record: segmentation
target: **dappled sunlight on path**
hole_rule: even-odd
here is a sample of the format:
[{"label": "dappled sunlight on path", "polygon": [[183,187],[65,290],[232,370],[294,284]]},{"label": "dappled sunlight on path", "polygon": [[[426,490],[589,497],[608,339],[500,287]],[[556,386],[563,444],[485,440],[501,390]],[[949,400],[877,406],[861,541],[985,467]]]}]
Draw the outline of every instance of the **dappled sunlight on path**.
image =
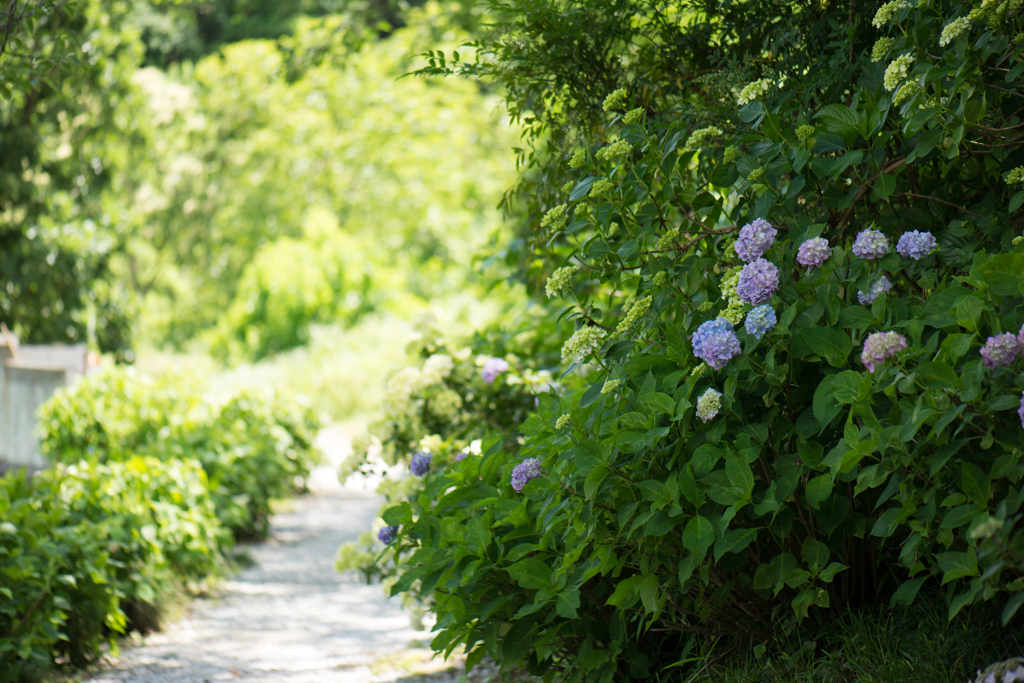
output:
[{"label": "dappled sunlight on path", "polygon": [[222,585],[215,598],[196,601],[189,616],[146,638],[145,644],[126,649],[120,659],[94,678],[91,683],[194,683],[229,680],[251,683],[301,683],[383,681],[401,676],[382,672],[379,663],[391,659],[427,634],[412,630],[397,600],[385,601],[380,585],[366,585],[354,577],[339,575],[333,567],[337,548],[371,526],[382,501],[371,488],[355,483],[343,488],[335,479],[336,466],[349,447],[345,430],[326,430],[321,443],[330,461],[311,477],[312,494],[289,503],[289,510],[275,515],[269,542],[250,548],[256,564]]}]

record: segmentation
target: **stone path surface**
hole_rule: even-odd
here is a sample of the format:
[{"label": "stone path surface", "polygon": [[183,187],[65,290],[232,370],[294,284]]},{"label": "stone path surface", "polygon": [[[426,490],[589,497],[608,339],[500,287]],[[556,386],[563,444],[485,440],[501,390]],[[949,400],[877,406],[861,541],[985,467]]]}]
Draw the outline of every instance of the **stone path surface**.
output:
[{"label": "stone path surface", "polygon": [[392,680],[405,674],[389,665],[411,654],[422,662],[430,657],[415,643],[430,636],[411,629],[408,616],[402,612],[397,599],[386,601],[380,585],[367,585],[355,577],[339,575],[333,567],[338,545],[353,540],[372,525],[382,501],[373,491],[374,482],[358,482],[342,487],[335,478],[336,466],[349,447],[345,429],[324,430],[318,441],[331,463],[315,471],[310,486],[314,493],[293,501],[291,510],[274,516],[269,542],[250,548],[255,565],[222,584],[215,597],[196,601],[186,617],[147,637],[144,643],[124,650],[121,657],[91,679],[92,683],[197,683],[228,680],[249,683],[359,683]]}]

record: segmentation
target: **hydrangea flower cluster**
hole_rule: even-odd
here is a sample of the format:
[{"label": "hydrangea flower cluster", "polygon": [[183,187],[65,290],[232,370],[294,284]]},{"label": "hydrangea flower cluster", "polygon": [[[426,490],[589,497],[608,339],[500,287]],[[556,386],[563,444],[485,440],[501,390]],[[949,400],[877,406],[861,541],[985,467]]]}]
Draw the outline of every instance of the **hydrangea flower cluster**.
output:
[{"label": "hydrangea flower cluster", "polygon": [[1017,683],[1024,680],[1024,658],[1017,657],[991,665],[983,671],[980,671],[975,679],[974,683]]},{"label": "hydrangea flower cluster", "polygon": [[894,0],[881,6],[877,11],[872,21],[872,25],[876,28],[881,28],[891,21],[897,14],[902,9],[910,7],[908,3],[903,0]]},{"label": "hydrangea flower cluster", "polygon": [[906,258],[911,258],[915,260],[919,260],[933,251],[936,246],[936,238],[928,231],[923,232],[914,230],[901,235],[898,241],[896,249],[898,254]]},{"label": "hydrangea flower cluster", "polygon": [[617,328],[617,333],[622,334],[627,332],[646,314],[650,307],[653,299],[652,296],[647,296],[634,302],[623,319],[620,322]]},{"label": "hydrangea flower cluster", "polygon": [[436,393],[430,400],[428,404],[428,408],[431,413],[439,419],[446,422],[455,420],[458,416],[463,406],[463,401],[461,396],[452,389],[445,387]]},{"label": "hydrangea flower cluster", "polygon": [[388,546],[394,539],[399,529],[399,526],[390,525],[392,526],[383,526],[378,533],[378,540]]},{"label": "hydrangea flower cluster", "polygon": [[914,56],[910,54],[905,54],[900,56],[890,63],[886,69],[883,80],[883,85],[887,91],[891,91],[902,81],[907,78],[911,64],[914,62]]},{"label": "hydrangea flower cluster", "polygon": [[656,245],[655,249],[659,251],[667,249],[673,244],[679,233],[679,228],[672,228],[660,237]]},{"label": "hydrangea flower cluster", "polygon": [[522,491],[527,482],[533,479],[541,477],[544,474],[539,460],[534,458],[527,458],[513,469],[511,477],[511,483],[513,488],[517,493]]},{"label": "hydrangea flower cluster", "polygon": [[621,108],[625,102],[627,97],[627,92],[625,88],[619,88],[608,95],[603,103],[603,110],[607,112],[612,110]]},{"label": "hydrangea flower cluster", "polygon": [[601,391],[601,395],[605,395],[614,391],[622,384],[622,380],[607,380],[602,387]]},{"label": "hydrangea flower cluster", "polygon": [[889,243],[887,239],[880,231],[872,229],[867,229],[860,232],[857,237],[852,248],[853,253],[860,258],[868,260],[878,259],[885,255],[889,247]]},{"label": "hydrangea flower cluster", "polygon": [[562,414],[556,422],[556,430],[561,430],[566,427],[570,420],[570,414]]},{"label": "hydrangea flower cluster", "polygon": [[809,268],[819,267],[829,258],[831,252],[827,238],[817,237],[804,241],[797,250],[796,260],[799,264]]},{"label": "hydrangea flower cluster", "polygon": [[432,453],[425,451],[421,451],[414,454],[411,460],[410,467],[411,473],[416,476],[425,476],[429,471],[432,460]]},{"label": "hydrangea flower cluster", "polygon": [[509,369],[509,364],[504,358],[491,357],[485,361],[481,370],[481,376],[486,383],[493,383],[498,376]]},{"label": "hydrangea flower cluster", "polygon": [[766,303],[756,307],[749,312],[746,317],[745,326],[747,333],[753,335],[756,339],[760,339],[765,334],[771,331],[777,323],[777,317],[775,312],[771,306]]},{"label": "hydrangea flower cluster", "polygon": [[744,302],[755,304],[760,304],[768,302],[777,290],[779,285],[779,270],[774,264],[760,257],[742,268],[737,286],[737,293]]},{"label": "hydrangea flower cluster", "polygon": [[603,178],[592,184],[590,192],[588,196],[592,198],[597,198],[612,189],[613,189],[614,185],[611,181],[605,178]]},{"label": "hydrangea flower cluster", "polygon": [[721,407],[721,401],[722,393],[713,388],[709,388],[698,398],[696,412],[697,416],[705,423],[714,418],[718,413]]},{"label": "hydrangea flower cluster", "polygon": [[806,124],[800,126],[796,129],[795,133],[799,141],[803,142],[812,137],[816,131],[815,126]]},{"label": "hydrangea flower cluster", "polygon": [[466,446],[455,455],[453,459],[454,462],[459,462],[465,459],[470,454],[471,448],[470,446]]},{"label": "hydrangea flower cluster", "polygon": [[706,322],[699,326],[692,339],[694,354],[716,370],[723,368],[731,358],[741,353],[740,343],[733,330],[732,324],[723,316],[714,320]]},{"label": "hydrangea flower cluster", "polygon": [[777,230],[772,225],[762,218],[758,218],[743,227],[740,231],[739,236],[735,243],[736,252],[740,259],[748,263],[757,259],[764,255],[772,245],[777,234]]},{"label": "hydrangea flower cluster", "polygon": [[990,369],[1003,366],[1011,366],[1020,351],[1019,339],[1012,333],[1008,332],[989,337],[980,352],[985,366]]},{"label": "hydrangea flower cluster", "polygon": [[875,43],[872,49],[871,62],[880,62],[886,57],[891,46],[894,41],[889,37],[880,37]]},{"label": "hydrangea flower cluster", "polygon": [[894,331],[874,333],[868,336],[863,345],[861,360],[869,372],[873,373],[878,365],[898,352],[907,348],[907,343],[904,337]]},{"label": "hydrangea flower cluster", "polygon": [[655,273],[652,279],[652,283],[657,287],[664,287],[667,283],[668,279],[668,275],[666,271],[660,271]]},{"label": "hydrangea flower cluster", "polygon": [[574,169],[582,167],[586,160],[586,154],[584,150],[579,149],[574,152],[569,161],[569,166]]},{"label": "hydrangea flower cluster", "polygon": [[1019,166],[1008,172],[1004,177],[1005,182],[1011,185],[1024,183],[1024,166]]},{"label": "hydrangea flower cluster", "polygon": [[561,229],[565,227],[567,220],[567,204],[561,204],[550,209],[541,220],[541,227],[550,228],[553,232]]},{"label": "hydrangea flower cluster", "polygon": [[588,355],[601,346],[603,339],[608,335],[605,331],[599,328],[591,326],[585,326],[578,329],[563,346],[561,353],[563,359],[578,363],[582,363]]},{"label": "hydrangea flower cluster", "polygon": [[899,88],[893,96],[892,101],[894,106],[898,106],[915,95],[918,91],[919,87],[915,81],[905,81]]},{"label": "hydrangea flower cluster", "polygon": [[709,127],[695,130],[689,137],[684,146],[684,151],[687,152],[695,151],[709,144],[712,139],[723,135],[723,131],[714,125]]},{"label": "hydrangea flower cluster", "polygon": [[546,293],[549,298],[554,298],[563,290],[568,288],[572,276],[579,270],[579,266],[573,265],[562,267],[554,271],[547,281],[545,287]]},{"label": "hydrangea flower cluster", "polygon": [[1022,428],[1024,428],[1024,392],[1022,392],[1022,395],[1019,409],[1018,410],[1018,415],[1021,422]]},{"label": "hydrangea flower cluster", "polygon": [[740,106],[743,106],[761,98],[771,87],[774,83],[769,79],[761,79],[750,83],[743,87],[737,97],[737,101]]},{"label": "hydrangea flower cluster", "polygon": [[626,113],[623,117],[623,123],[626,125],[632,125],[638,123],[643,119],[644,113],[644,108],[636,108]]},{"label": "hydrangea flower cluster", "polygon": [[628,141],[620,139],[610,145],[599,150],[596,155],[597,158],[603,160],[614,160],[628,155],[632,150],[632,146]]},{"label": "hydrangea flower cluster", "polygon": [[861,304],[867,306],[873,304],[877,297],[890,291],[893,285],[885,275],[881,275],[878,279],[871,283],[867,292],[858,291],[858,299]]},{"label": "hydrangea flower cluster", "polygon": [[940,36],[939,43],[940,47],[944,47],[954,40],[970,27],[971,22],[970,18],[965,16],[955,19],[944,26]]}]

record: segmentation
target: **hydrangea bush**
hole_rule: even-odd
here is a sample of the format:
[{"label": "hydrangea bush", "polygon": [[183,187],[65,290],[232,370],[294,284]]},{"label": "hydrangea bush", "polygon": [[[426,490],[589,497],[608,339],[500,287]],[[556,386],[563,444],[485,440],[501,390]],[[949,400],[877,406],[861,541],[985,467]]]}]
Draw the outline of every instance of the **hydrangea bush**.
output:
[{"label": "hydrangea bush", "polygon": [[[630,57],[636,78],[621,77],[598,98],[556,65],[559,30],[613,55],[622,38],[596,1],[584,24],[571,5],[528,2],[514,14],[518,38],[476,46],[487,56],[466,72],[494,76],[510,87],[512,111],[536,115],[535,158],[546,159],[541,180],[530,180],[534,234],[525,243],[538,291],[547,272],[553,315],[575,322],[562,354],[567,377],[589,364],[601,368],[579,392],[545,395],[521,428],[522,445],[485,438],[482,454],[441,470],[382,517],[400,529],[392,547],[404,564],[392,591],[434,595],[438,651],[467,647],[470,664],[483,656],[569,681],[686,680],[687,657],[715,637],[739,648],[864,603],[911,604],[924,587],[944,592],[951,618],[971,603],[995,601],[1009,622],[1023,602],[1024,363],[1017,335],[1024,321],[1023,154],[1019,83],[1024,67],[1019,11],[1008,3],[965,5],[926,0],[916,3],[856,3],[833,10],[787,7],[786,34],[732,42],[714,77],[695,76],[705,65],[664,66],[657,51]],[[697,12],[689,30],[653,14],[634,23],[633,45],[659,31],[660,45],[684,45],[719,29],[744,34],[766,5],[735,3],[713,19]],[[743,70],[772,53],[794,55],[769,76]]]}]

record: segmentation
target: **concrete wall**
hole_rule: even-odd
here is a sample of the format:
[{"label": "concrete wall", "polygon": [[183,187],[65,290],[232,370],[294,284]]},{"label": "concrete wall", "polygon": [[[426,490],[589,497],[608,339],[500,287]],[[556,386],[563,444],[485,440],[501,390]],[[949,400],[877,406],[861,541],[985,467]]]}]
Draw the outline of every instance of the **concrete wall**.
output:
[{"label": "concrete wall", "polygon": [[87,370],[87,345],[40,345],[18,346],[15,339],[18,357],[14,358],[14,351],[8,347],[6,338],[0,335],[0,474],[13,467],[27,466],[34,471],[47,465],[39,451],[36,435],[36,410],[60,387],[73,382]]},{"label": "concrete wall", "polygon": [[36,367],[8,362],[4,364],[0,377],[0,468],[20,467],[26,464],[31,469],[41,469],[46,463],[39,450],[35,432],[36,424],[35,413],[41,404],[50,398],[57,389],[65,384],[67,371],[63,368]]}]

